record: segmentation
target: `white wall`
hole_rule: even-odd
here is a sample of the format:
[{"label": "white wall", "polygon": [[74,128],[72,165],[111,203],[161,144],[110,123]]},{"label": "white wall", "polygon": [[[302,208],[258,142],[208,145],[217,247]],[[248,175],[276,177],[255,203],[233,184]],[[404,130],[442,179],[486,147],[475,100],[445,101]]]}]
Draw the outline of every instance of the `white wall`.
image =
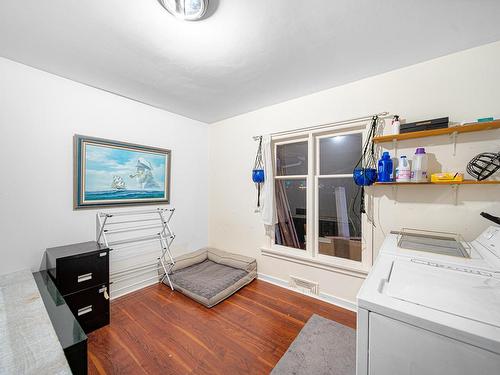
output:
[{"label": "white wall", "polygon": [[[445,116],[456,122],[471,121],[481,117],[492,116],[500,117],[500,42],[497,42],[356,82],[265,108],[211,125],[209,133],[210,141],[209,244],[258,258],[259,272],[287,281],[290,274],[321,282],[320,291],[353,302],[363,279],[263,256],[258,250],[267,243],[263,226],[254,210],[256,192],[250,177],[256,145],[251,136],[357,117],[385,111],[400,115],[410,122]],[[457,206],[453,202],[451,187],[433,186],[398,188],[397,193],[390,187],[373,187],[376,226],[374,236],[375,254],[388,231],[406,226],[464,233],[465,239],[471,239],[478,235],[489,223],[478,215],[483,209],[500,216],[500,186],[460,186]],[[443,166],[443,170],[465,170],[466,163],[476,152],[500,150],[500,130],[459,136],[456,158],[452,156],[452,147],[448,137],[431,138],[418,142],[400,143],[401,151],[411,155],[417,145],[425,146]]]},{"label": "white wall", "polygon": [[208,130],[206,124],[186,118],[83,85],[4,59],[0,59],[0,159],[2,163],[0,175],[0,274],[26,268],[38,271],[45,248],[65,244],[95,239],[95,210],[73,210],[73,137],[74,133],[164,148],[172,149],[171,206],[177,209],[171,224],[177,235],[174,244],[174,255],[207,245],[208,194],[207,189]]}]

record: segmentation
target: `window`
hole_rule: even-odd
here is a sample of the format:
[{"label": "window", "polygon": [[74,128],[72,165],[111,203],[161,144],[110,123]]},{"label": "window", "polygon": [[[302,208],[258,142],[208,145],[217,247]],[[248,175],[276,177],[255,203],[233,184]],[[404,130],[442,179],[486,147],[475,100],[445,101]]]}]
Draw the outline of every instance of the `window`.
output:
[{"label": "window", "polygon": [[318,254],[339,257],[361,262],[361,233],[360,196],[358,187],[354,182],[352,176],[352,170],[359,159],[362,151],[362,133],[331,136],[319,138],[319,169],[317,177],[318,205]]},{"label": "window", "polygon": [[318,133],[310,132],[301,137],[285,139],[274,139],[275,172],[275,193],[278,222],[275,228],[275,234],[272,248],[281,254],[295,256],[339,268],[367,271],[371,263],[371,251],[363,251],[371,247],[371,238],[363,235],[367,227],[366,215],[360,215],[361,191],[354,183],[352,177],[352,170],[361,156],[365,124],[342,130]]},{"label": "window", "polygon": [[276,205],[278,218],[278,222],[275,233],[275,243],[289,247],[306,250],[306,226],[307,220],[306,216],[307,196],[308,154],[308,140],[280,144],[276,145],[275,184]]}]

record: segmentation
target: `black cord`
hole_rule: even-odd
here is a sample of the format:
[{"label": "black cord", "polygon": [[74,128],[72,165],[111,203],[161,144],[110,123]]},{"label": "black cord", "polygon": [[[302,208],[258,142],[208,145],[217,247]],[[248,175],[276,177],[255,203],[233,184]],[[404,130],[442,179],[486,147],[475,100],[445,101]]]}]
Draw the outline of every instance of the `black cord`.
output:
[{"label": "black cord", "polygon": [[254,169],[262,169],[263,165],[262,148],[262,136],[260,136],[259,139],[259,143],[257,152],[254,165]]},{"label": "black cord", "polygon": [[[350,209],[354,217],[361,223],[361,217],[360,213],[358,216],[358,212],[356,209],[355,205],[358,198],[359,196],[360,190],[358,187],[354,196],[351,200],[350,205]],[[358,229],[355,224],[355,222],[356,221],[352,220],[353,226],[355,233],[356,237],[359,235],[357,234],[361,232],[361,228]]]},{"label": "black cord", "polygon": [[[374,168],[376,164],[374,147],[373,138],[375,136],[379,118],[373,115],[367,137],[365,143],[363,147],[362,154],[359,160],[353,169],[353,173],[359,167],[364,169],[369,168]],[[360,186],[356,194],[356,198],[361,193],[360,202],[360,214],[366,213],[365,204],[364,190],[364,186]]]},{"label": "black cord", "polygon": [[496,224],[500,225],[500,217],[495,216],[487,213],[485,212],[481,212],[480,215],[485,218],[491,221]]},{"label": "black cord", "polygon": [[355,169],[358,167],[366,168],[371,167],[375,165],[374,148],[374,144],[372,141],[376,131],[378,120],[378,116],[373,116],[368,134],[365,143],[363,147],[362,154],[360,158],[356,164],[354,168]]}]

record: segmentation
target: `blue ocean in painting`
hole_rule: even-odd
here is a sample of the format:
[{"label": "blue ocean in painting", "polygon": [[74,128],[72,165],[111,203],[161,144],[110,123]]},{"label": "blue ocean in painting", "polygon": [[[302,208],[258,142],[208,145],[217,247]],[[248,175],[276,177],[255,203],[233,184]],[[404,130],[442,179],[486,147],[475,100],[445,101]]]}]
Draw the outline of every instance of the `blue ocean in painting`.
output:
[{"label": "blue ocean in painting", "polygon": [[165,199],[167,194],[167,183],[166,176],[168,159],[166,154],[97,144],[88,143],[85,147],[85,168],[82,188],[85,202],[107,202],[153,200]]},{"label": "blue ocean in painting", "polygon": [[126,199],[124,200],[133,199],[146,199],[151,198],[160,199],[165,198],[164,191],[134,190],[109,190],[105,191],[85,191],[85,200],[92,201],[111,200]]}]

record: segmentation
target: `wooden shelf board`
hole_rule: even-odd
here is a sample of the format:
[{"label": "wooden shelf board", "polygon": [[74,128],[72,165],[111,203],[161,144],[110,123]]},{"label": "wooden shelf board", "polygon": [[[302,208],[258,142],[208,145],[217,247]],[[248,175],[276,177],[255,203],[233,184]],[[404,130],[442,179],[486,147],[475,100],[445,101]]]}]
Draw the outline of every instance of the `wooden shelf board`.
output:
[{"label": "wooden shelf board", "polygon": [[374,143],[383,143],[388,142],[421,138],[443,135],[452,134],[455,132],[460,133],[483,131],[489,130],[500,129],[500,120],[493,120],[495,121],[473,123],[457,126],[439,129],[420,131],[408,133],[393,135],[389,135],[374,137],[373,140]]},{"label": "wooden shelf board", "polygon": [[485,180],[481,181],[471,180],[465,180],[460,182],[456,181],[436,182],[422,182],[418,183],[410,182],[377,182],[373,185],[381,186],[382,185],[406,185],[404,186],[411,185],[476,185],[474,184],[483,185],[496,184],[500,184],[500,180]]}]

